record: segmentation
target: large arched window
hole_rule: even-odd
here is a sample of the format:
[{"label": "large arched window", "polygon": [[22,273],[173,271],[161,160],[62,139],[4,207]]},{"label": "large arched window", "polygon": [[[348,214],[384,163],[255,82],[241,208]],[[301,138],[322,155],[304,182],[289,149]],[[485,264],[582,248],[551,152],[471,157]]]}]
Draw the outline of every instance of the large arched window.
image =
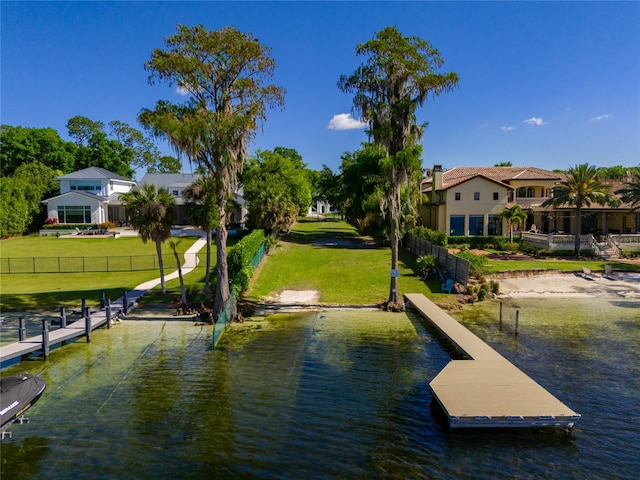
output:
[{"label": "large arched window", "polygon": [[535,197],[535,187],[528,187],[526,196],[530,198]]}]

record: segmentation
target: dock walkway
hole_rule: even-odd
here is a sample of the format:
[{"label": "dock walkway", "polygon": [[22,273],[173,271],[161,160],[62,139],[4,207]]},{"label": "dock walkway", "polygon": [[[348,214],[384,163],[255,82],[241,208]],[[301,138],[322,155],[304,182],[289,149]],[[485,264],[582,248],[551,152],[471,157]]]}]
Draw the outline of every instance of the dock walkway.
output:
[{"label": "dock walkway", "polygon": [[[43,335],[39,334],[21,341],[0,347],[0,363],[41,350],[43,350]],[[84,317],[70,323],[64,328],[49,331],[49,347],[86,334],[86,321]],[[198,265],[197,253],[206,243],[206,239],[200,237],[184,254],[185,262],[182,268],[183,274],[189,273]],[[156,278],[138,285],[134,290],[127,292],[127,310],[133,307],[146,292],[160,283],[160,279]],[[90,314],[90,332],[100,327],[107,323],[106,307]],[[124,311],[124,296],[111,303],[111,313],[112,317]],[[178,277],[177,270],[165,276],[165,282]]]},{"label": "dock walkway", "polygon": [[447,417],[451,428],[532,427],[560,427],[571,428],[581,416],[559,400],[461,324],[421,294],[405,294],[405,299],[412,305],[469,360],[452,360],[429,384],[431,391]]}]

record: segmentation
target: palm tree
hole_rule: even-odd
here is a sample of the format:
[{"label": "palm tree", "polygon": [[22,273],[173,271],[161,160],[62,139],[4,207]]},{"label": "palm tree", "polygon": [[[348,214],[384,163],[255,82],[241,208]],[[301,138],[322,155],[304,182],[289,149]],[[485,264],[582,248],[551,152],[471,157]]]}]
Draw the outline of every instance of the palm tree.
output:
[{"label": "palm tree", "polygon": [[169,245],[174,255],[176,261],[179,279],[181,290],[181,296],[182,304],[186,305],[187,302],[185,286],[182,272],[181,263],[177,250],[180,240],[169,240]]},{"label": "palm tree", "polygon": [[636,171],[630,180],[625,182],[626,187],[616,191],[616,193],[622,195],[621,199],[623,202],[630,203],[631,210],[633,210],[640,207],[640,171]]},{"label": "palm tree", "polygon": [[520,205],[516,204],[511,207],[504,210],[500,213],[499,217],[507,219],[509,235],[509,241],[513,243],[513,227],[523,225],[526,221],[527,217],[527,213],[522,209]]},{"label": "palm tree", "polygon": [[138,232],[144,244],[149,240],[155,241],[159,264],[162,294],[166,294],[162,252],[162,243],[171,236],[171,228],[174,223],[175,213],[175,199],[166,188],[157,188],[152,184],[144,184],[132,188],[129,192],[123,193],[120,197],[131,224]]},{"label": "palm tree", "polygon": [[598,203],[602,205],[612,202],[611,196],[610,187],[599,180],[597,167],[586,164],[581,164],[570,168],[567,173],[566,180],[558,183],[553,189],[553,196],[542,204],[542,206],[552,206],[555,208],[562,206],[566,206],[575,207],[575,223],[574,227],[575,237],[575,255],[580,256],[580,236],[582,229],[582,210],[584,206],[589,207],[593,203]]},{"label": "palm tree", "polygon": [[211,257],[212,229],[218,226],[220,218],[216,208],[216,193],[214,181],[211,177],[201,177],[184,189],[182,194],[185,199],[185,213],[187,218],[192,225],[198,226],[206,232],[206,260],[205,283],[205,295],[209,295],[210,285]]}]

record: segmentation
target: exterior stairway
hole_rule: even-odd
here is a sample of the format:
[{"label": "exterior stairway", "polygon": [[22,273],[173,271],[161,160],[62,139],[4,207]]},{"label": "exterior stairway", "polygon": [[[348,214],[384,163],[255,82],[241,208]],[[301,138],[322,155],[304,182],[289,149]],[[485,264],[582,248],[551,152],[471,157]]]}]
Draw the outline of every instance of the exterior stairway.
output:
[{"label": "exterior stairway", "polygon": [[608,242],[604,242],[600,243],[597,243],[598,249],[597,255],[601,258],[607,260],[611,260],[620,259],[618,252],[613,248],[606,243]]}]

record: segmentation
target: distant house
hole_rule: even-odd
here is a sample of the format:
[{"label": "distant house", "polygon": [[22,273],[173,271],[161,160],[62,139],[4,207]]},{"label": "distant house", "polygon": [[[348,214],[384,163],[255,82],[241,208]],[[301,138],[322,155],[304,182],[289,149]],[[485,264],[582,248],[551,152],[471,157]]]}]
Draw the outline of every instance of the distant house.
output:
[{"label": "distant house", "polygon": [[[184,208],[185,200],[183,196],[184,189],[202,176],[201,174],[193,174],[179,173],[175,174],[169,173],[146,173],[139,183],[142,184],[153,184],[157,187],[164,187],[175,197],[176,203],[176,223],[179,225],[185,225],[189,223],[186,217]],[[230,214],[228,224],[243,224],[246,216],[246,211],[244,199],[239,191],[234,194],[234,201],[235,207]]]},{"label": "distant house", "polygon": [[48,218],[56,219],[60,224],[98,224],[108,221],[124,221],[124,213],[119,200],[119,195],[128,191],[136,185],[134,181],[99,167],[91,167],[71,173],[56,178],[60,183],[60,195],[43,201],[47,206]]},{"label": "distant house", "polygon": [[[60,182],[60,195],[43,201],[47,208],[47,216],[56,220],[61,224],[100,224],[108,221],[118,224],[127,224],[126,214],[119,195],[129,191],[138,184],[136,182],[104,169],[96,167],[91,167],[55,178]],[[187,225],[184,209],[185,201],[183,195],[183,190],[201,176],[197,174],[186,174],[146,173],[139,184],[154,184],[157,188],[165,187],[176,198],[176,225]],[[230,223],[242,224],[246,214],[246,210],[241,192],[235,194],[234,202],[236,207],[231,214]]]},{"label": "distant house", "polygon": [[[507,221],[499,218],[500,213],[506,208],[518,203],[528,215],[524,230],[534,230],[540,233],[561,233],[574,234],[574,208],[567,206],[555,208],[551,207],[542,207],[542,203],[551,198],[554,185],[565,179],[562,174],[534,167],[457,167],[444,171],[441,166],[435,165],[431,176],[422,181],[421,190],[429,199],[420,212],[423,225],[435,230],[440,230],[456,236],[485,236],[506,235]],[[623,204],[615,207],[593,204],[583,209],[582,233],[637,233],[640,227],[639,214],[630,212],[629,205]],[[612,185],[614,191],[622,185]]]},{"label": "distant house", "polygon": [[331,212],[331,206],[329,202],[323,198],[319,197],[312,201],[307,214],[310,215],[323,215],[327,214]]}]

